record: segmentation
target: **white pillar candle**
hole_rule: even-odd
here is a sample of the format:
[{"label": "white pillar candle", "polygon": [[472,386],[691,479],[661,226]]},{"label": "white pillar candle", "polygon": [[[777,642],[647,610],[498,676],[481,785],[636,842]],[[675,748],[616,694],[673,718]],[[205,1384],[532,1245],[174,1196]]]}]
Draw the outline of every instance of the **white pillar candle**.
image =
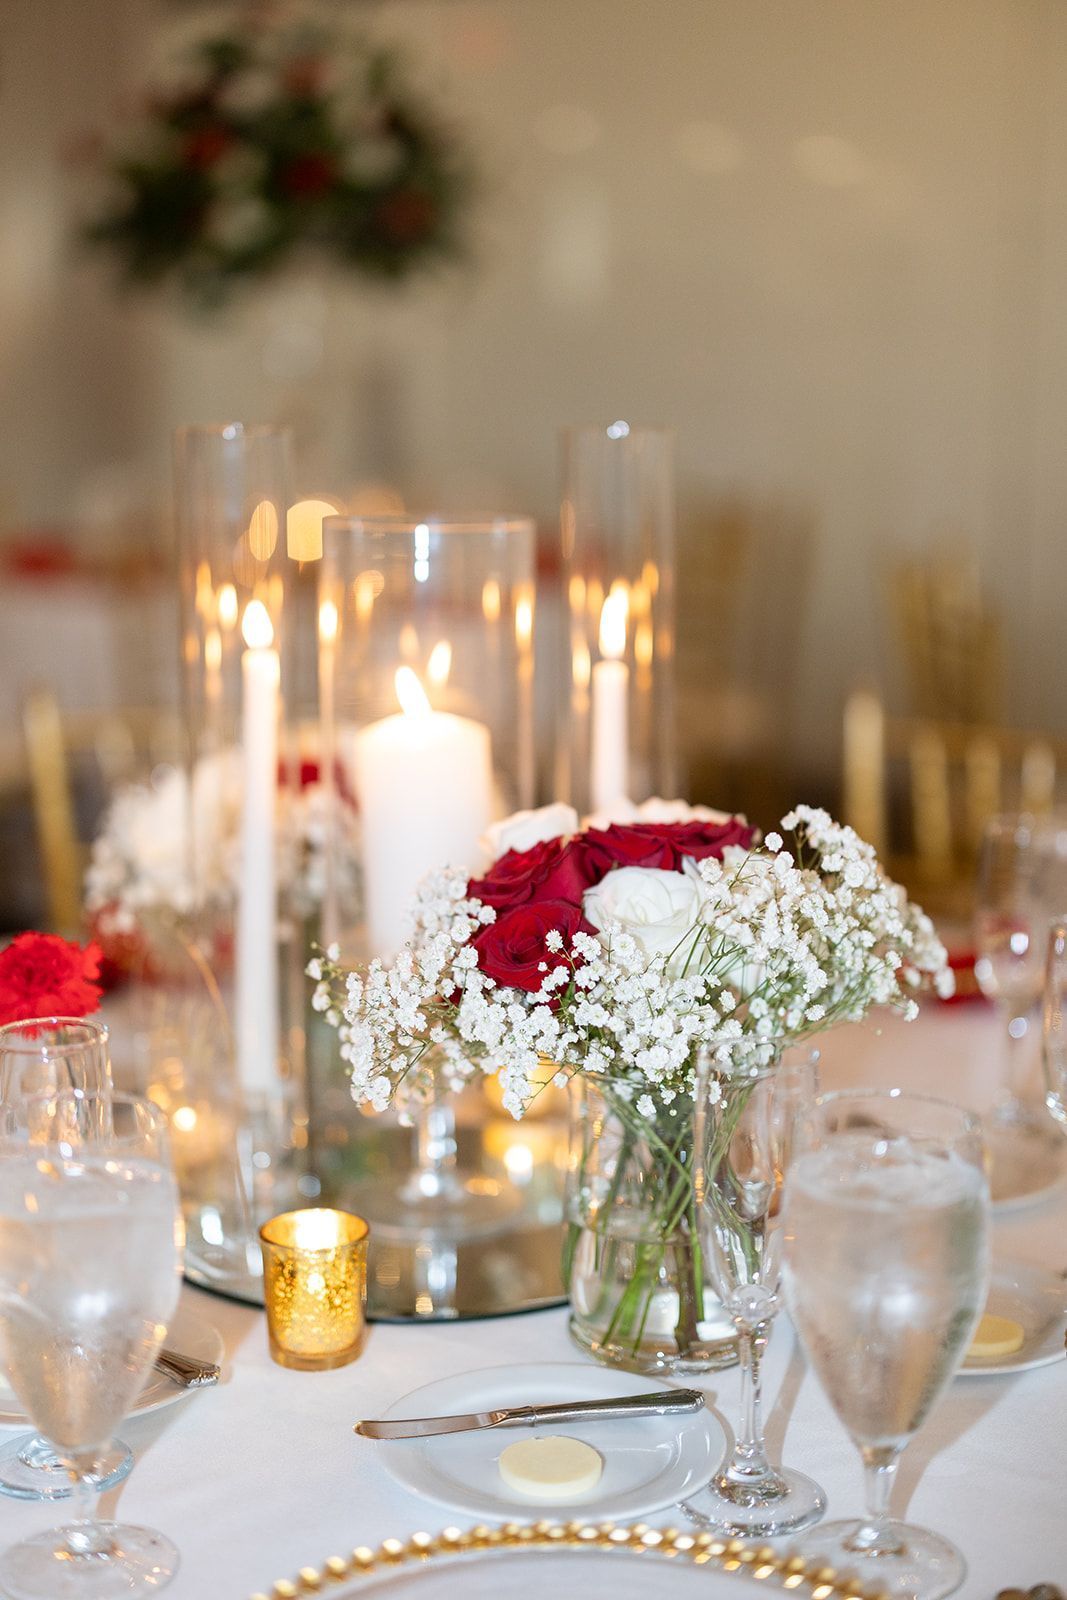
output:
[{"label": "white pillar candle", "polygon": [[252,600],[245,611],[242,627],[246,647],[242,660],[242,772],[239,885],[237,915],[235,1023],[238,1079],[243,1092],[268,1091],[276,1081],[278,1049],[277,932],[275,833],[277,773],[277,726],[280,679],[280,663],[269,616],[263,602]]},{"label": "white pillar candle", "polygon": [[433,711],[415,672],[402,666],[396,674],[397,697],[404,709],[358,731],[355,740],[356,783],[360,814],[364,892],[370,954],[390,960],[404,943],[409,912],[419,883],[428,873],[449,866],[473,869],[479,864],[479,841],[492,818],[492,762],[489,729],[473,719]]},{"label": "white pillar candle", "polygon": [[625,653],[628,598],[625,586],[614,586],[604,601],[601,612],[599,642],[601,659],[592,667],[592,712],[590,785],[592,809],[596,812],[608,810],[617,801],[628,798],[629,737],[628,726],[629,669],[622,657]]}]

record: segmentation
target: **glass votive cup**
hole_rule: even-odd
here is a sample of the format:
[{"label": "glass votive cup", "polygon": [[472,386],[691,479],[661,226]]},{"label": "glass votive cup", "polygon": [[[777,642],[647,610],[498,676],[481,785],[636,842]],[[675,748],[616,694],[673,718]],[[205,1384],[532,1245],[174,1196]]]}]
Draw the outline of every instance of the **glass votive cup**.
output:
[{"label": "glass votive cup", "polygon": [[310,1208],[281,1214],[259,1228],[263,1259],[265,1304],[271,1355],[280,1365],[303,1370],[326,1370],[347,1364],[358,1355],[363,1341],[368,1225],[361,1217],[334,1209]]}]

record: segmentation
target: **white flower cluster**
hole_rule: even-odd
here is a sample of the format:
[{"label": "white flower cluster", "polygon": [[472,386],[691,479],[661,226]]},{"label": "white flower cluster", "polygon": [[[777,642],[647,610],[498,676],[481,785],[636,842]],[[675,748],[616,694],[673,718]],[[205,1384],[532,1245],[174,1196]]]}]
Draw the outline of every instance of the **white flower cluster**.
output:
[{"label": "white flower cluster", "polygon": [[[126,785],[115,793],[93,845],[85,881],[86,911],[100,919],[101,931],[126,935],[138,927],[147,914],[165,912],[181,918],[205,906],[231,903],[238,887],[241,790],[241,751],[231,748],[196,762],[191,789],[184,770],[163,766],[148,783]],[[314,782],[291,795],[279,790],[278,882],[293,892],[298,914],[320,903],[324,890],[328,819],[326,791]],[[350,837],[339,855],[343,863],[358,860],[358,843]],[[354,810],[343,807],[345,826],[351,833],[356,827]],[[196,842],[196,861],[191,850],[190,829]]]},{"label": "white flower cluster", "polygon": [[375,960],[364,975],[344,972],[331,952],[308,968],[317,985],[314,1003],[338,1028],[355,1098],[382,1109],[428,1051],[436,1051],[457,1083],[479,1070],[500,1076],[505,1107],[519,1117],[534,1091],[534,1072],[545,1057],[569,1074],[576,1071],[627,1079],[643,1116],[692,1088],[698,1046],[731,1039],[800,1039],[884,1004],[915,1015],[914,989],[929,976],[943,994],[952,990],[946,955],[929,919],[882,873],[872,848],[820,810],[798,806],[780,825],[796,839],[791,852],[776,833],[751,850],[728,849],[723,860],[686,861],[684,873],[618,867],[585,895],[584,912],[598,933],[575,933],[569,953],[558,930],[547,935],[542,984],[536,992],[499,985],[480,969],[473,937],[497,918],[494,910],[467,896],[466,875],[449,869],[425,880],[415,909],[413,937],[390,968]]}]

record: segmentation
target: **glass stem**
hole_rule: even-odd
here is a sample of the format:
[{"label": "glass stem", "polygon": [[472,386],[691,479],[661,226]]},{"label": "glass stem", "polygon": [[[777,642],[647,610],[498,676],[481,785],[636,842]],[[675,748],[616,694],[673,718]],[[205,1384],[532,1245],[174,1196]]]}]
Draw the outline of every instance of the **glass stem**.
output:
[{"label": "glass stem", "polygon": [[741,1415],[737,1439],[725,1476],[733,1482],[751,1482],[773,1476],[773,1470],[767,1457],[763,1436],[762,1409],[761,1362],[770,1331],[769,1320],[754,1324],[738,1323],[738,1345],[741,1374]]},{"label": "glass stem", "polygon": [[886,1447],[861,1447],[865,1476],[866,1515],[852,1535],[845,1542],[845,1547],[851,1551],[870,1556],[898,1555],[905,1549],[889,1518],[888,1504],[899,1461],[899,1448]]},{"label": "glass stem", "polygon": [[1030,1020],[1025,1009],[1020,1009],[1018,1002],[1011,1002],[1006,1010],[1004,1037],[1003,1076],[997,1098],[997,1105],[1002,1115],[1010,1116],[1021,1109],[1028,1065],[1029,1053],[1027,1049],[1030,1033]]},{"label": "glass stem", "polygon": [[82,1453],[66,1459],[65,1464],[71,1478],[73,1515],[62,1531],[65,1549],[68,1554],[78,1560],[106,1557],[113,1550],[113,1541],[107,1525],[99,1523],[96,1513],[98,1487],[92,1477],[95,1464],[95,1454]]}]

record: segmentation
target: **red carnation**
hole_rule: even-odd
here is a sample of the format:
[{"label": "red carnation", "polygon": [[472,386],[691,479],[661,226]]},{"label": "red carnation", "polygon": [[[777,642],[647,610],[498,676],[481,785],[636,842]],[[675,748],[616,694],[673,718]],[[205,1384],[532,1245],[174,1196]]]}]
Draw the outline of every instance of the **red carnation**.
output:
[{"label": "red carnation", "polygon": [[482,878],[472,880],[468,885],[468,894],[499,910],[508,909],[533,900],[559,900],[580,907],[584,891],[596,881],[590,874],[590,867],[576,841],[565,843],[557,838],[540,842],[525,851],[509,850],[494,863]]},{"label": "red carnation", "polygon": [[95,942],[84,948],[57,935],[25,932],[18,935],[0,954],[0,1024],[51,1016],[84,1016],[98,1008],[102,992],[98,979],[102,951]]},{"label": "red carnation", "polygon": [[545,937],[554,928],[561,933],[566,951],[576,931],[595,932],[584,919],[579,906],[563,901],[530,901],[506,911],[492,924],[481,930],[473,940],[481,970],[498,984],[534,992],[540,988],[546,974],[539,969],[542,962],[551,967],[559,963],[559,952],[549,952]]}]

